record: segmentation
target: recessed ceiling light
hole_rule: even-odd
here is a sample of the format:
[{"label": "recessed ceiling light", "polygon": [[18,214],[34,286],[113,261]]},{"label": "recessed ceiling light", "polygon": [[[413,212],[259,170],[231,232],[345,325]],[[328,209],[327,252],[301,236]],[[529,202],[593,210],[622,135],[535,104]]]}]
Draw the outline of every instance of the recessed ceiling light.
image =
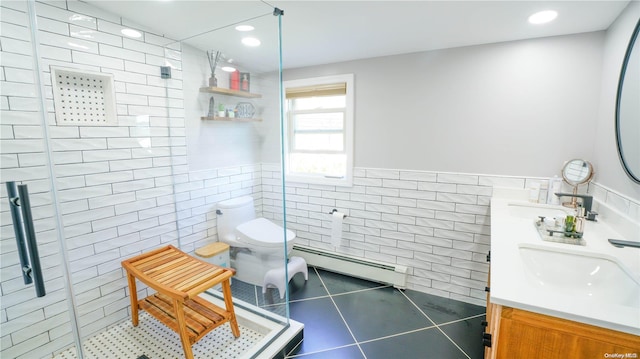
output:
[{"label": "recessed ceiling light", "polygon": [[138,31],[132,29],[126,28],[121,30],[121,33],[126,36],[134,38],[139,38],[143,35]]},{"label": "recessed ceiling light", "polygon": [[221,67],[222,70],[226,72],[235,72],[236,70],[236,68],[229,66],[228,66]]},{"label": "recessed ceiling light", "polygon": [[245,32],[254,30],[254,27],[250,25],[239,25],[234,28],[238,31]]},{"label": "recessed ceiling light", "polygon": [[242,43],[247,46],[255,47],[260,45],[261,43],[261,41],[259,39],[251,37],[246,37],[242,39]]},{"label": "recessed ceiling light", "polygon": [[534,24],[542,24],[547,23],[555,19],[558,15],[557,11],[551,10],[544,10],[546,11],[542,11],[532,14],[528,19],[529,23]]}]

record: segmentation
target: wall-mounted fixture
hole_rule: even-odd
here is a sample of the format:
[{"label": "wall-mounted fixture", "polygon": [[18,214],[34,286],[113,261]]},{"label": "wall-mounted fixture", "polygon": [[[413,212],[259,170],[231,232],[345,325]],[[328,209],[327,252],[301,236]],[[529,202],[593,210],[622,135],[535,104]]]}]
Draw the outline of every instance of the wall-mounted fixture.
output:
[{"label": "wall-mounted fixture", "polygon": [[166,79],[172,78],[171,77],[171,67],[169,66],[162,66],[160,67],[161,71],[161,78]]}]

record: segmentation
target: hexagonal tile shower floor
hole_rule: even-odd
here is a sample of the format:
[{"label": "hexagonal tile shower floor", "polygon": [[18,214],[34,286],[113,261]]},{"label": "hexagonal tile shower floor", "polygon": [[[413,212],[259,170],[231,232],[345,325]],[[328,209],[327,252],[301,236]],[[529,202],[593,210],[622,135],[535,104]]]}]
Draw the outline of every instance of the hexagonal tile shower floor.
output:
[{"label": "hexagonal tile shower floor", "polygon": [[[139,323],[138,327],[133,327],[131,320],[126,320],[84,341],[83,348],[87,358],[129,358],[146,357],[150,359],[173,358],[182,358],[184,354],[178,334],[167,327],[145,312],[141,310]],[[241,337],[234,338],[228,323],[213,330],[192,346],[195,358],[239,358],[263,339],[265,335],[240,324]],[[73,359],[77,358],[75,347],[56,355],[56,359]]]}]

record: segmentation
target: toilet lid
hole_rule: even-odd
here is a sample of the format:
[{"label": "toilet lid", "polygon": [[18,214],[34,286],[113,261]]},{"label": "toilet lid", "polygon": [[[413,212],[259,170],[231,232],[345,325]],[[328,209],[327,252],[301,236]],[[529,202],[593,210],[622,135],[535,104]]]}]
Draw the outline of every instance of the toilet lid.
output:
[{"label": "toilet lid", "polygon": [[[240,224],[236,228],[240,237],[240,241],[262,247],[269,246],[281,246],[283,243],[283,228],[264,218],[259,218]],[[290,230],[287,230],[287,242],[292,241],[295,237],[295,233]]]}]

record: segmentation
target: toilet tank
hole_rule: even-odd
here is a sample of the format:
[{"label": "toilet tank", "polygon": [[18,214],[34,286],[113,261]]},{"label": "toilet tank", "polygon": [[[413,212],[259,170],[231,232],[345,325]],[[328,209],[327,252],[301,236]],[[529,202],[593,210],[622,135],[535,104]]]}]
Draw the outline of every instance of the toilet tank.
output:
[{"label": "toilet tank", "polygon": [[236,237],[235,228],[241,224],[256,218],[256,215],[253,198],[250,196],[244,196],[223,201],[218,202],[217,207],[217,229],[219,241],[225,242],[233,246],[236,241]]}]

